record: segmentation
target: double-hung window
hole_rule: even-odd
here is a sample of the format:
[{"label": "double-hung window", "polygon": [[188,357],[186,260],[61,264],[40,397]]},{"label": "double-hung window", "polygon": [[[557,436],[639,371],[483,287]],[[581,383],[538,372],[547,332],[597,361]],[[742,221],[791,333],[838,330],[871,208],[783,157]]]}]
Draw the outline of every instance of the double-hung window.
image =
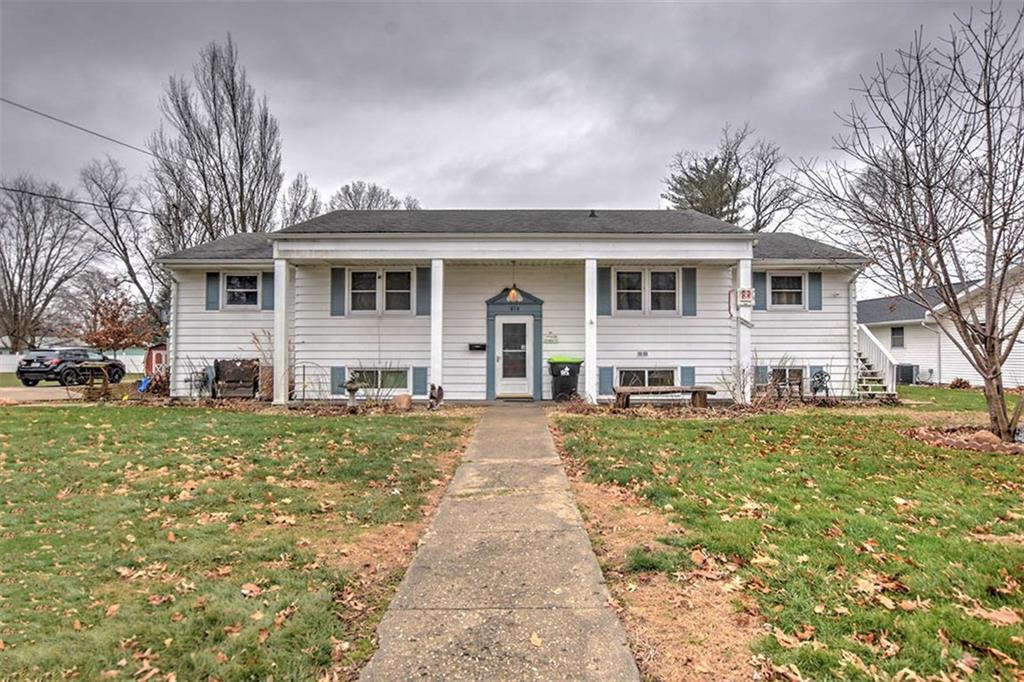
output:
[{"label": "double-hung window", "polygon": [[802,307],[804,303],[804,277],[799,274],[769,274],[770,283],[771,307]]},{"label": "double-hung window", "polygon": [[377,280],[378,274],[376,270],[353,270],[351,278],[351,311],[357,312],[377,311]]},{"label": "double-hung window", "polygon": [[674,386],[675,374],[673,369],[623,369],[619,371],[619,386],[626,387],[647,387],[670,386]]},{"label": "double-hung window", "polygon": [[616,310],[623,312],[643,312],[643,294],[644,270],[618,270],[615,275],[616,291]]},{"label": "double-hung window", "polygon": [[652,270],[649,274],[649,311],[654,312],[675,312],[678,307],[678,273],[674,270]]},{"label": "double-hung window", "polygon": [[257,306],[259,301],[259,274],[225,274],[224,279],[224,302],[226,306]]},{"label": "double-hung window", "polygon": [[676,269],[627,269],[616,269],[614,278],[615,290],[615,311],[619,313],[636,314],[659,313],[670,313],[678,311],[679,299],[679,275]]},{"label": "double-hung window", "polygon": [[[413,279],[411,270],[368,270],[352,269],[350,281],[350,305],[353,312],[408,312],[412,311]],[[379,295],[382,288],[383,296]]]},{"label": "double-hung window", "polygon": [[901,326],[896,328],[895,326],[891,328],[890,335],[890,342],[891,348],[905,348],[905,328]]},{"label": "double-hung window", "polygon": [[403,311],[407,312],[411,310],[412,292],[412,271],[389,271],[384,274],[385,286],[385,294],[384,307],[385,311]]}]

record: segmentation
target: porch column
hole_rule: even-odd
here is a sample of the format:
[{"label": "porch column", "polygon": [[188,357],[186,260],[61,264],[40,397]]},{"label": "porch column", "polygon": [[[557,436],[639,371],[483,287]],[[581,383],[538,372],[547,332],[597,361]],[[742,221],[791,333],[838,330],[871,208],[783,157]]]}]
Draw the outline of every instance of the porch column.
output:
[{"label": "porch column", "polygon": [[279,405],[288,404],[291,373],[289,347],[290,343],[288,323],[292,283],[290,277],[290,267],[287,259],[274,259],[274,311],[273,334],[273,403]]},{"label": "porch column", "polygon": [[598,384],[597,349],[597,259],[585,259],[585,324],[584,347],[584,390],[586,402],[593,404],[597,402],[599,388]]},{"label": "porch column", "polygon": [[430,367],[429,382],[438,386],[443,386],[443,303],[444,263],[443,259],[432,259],[431,264],[431,297],[430,320]]},{"label": "porch column", "polygon": [[747,404],[751,401],[753,385],[755,379],[752,360],[752,344],[751,339],[753,299],[740,303],[740,290],[749,290],[753,288],[752,277],[752,259],[741,259],[737,264],[734,271],[734,282],[736,306],[736,368],[739,381],[735,382],[742,388],[742,395],[732,397],[738,402]]}]

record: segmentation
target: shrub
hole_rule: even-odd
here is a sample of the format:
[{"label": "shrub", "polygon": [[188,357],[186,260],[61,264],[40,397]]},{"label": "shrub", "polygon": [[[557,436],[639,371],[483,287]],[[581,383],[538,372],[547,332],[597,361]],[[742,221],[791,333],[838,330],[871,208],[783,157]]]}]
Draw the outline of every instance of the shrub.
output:
[{"label": "shrub", "polygon": [[971,385],[969,381],[965,379],[960,377],[956,377],[949,383],[949,388],[954,389],[970,389]]}]

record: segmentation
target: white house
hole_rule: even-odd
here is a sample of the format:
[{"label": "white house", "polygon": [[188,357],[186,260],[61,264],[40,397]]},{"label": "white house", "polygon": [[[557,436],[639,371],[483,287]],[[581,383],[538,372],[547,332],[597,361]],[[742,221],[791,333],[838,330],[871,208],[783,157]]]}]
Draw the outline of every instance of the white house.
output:
[{"label": "white house", "polygon": [[239,234],[166,256],[161,261],[173,274],[169,348],[173,396],[188,396],[196,391],[190,377],[218,358],[257,357],[274,361],[274,400],[341,397],[346,378],[359,371],[361,380],[423,397],[431,384],[443,385],[448,399],[550,398],[550,382],[545,361],[552,356],[582,357],[581,392],[590,402],[611,397],[614,385],[715,385],[726,399],[742,375],[765,383],[774,370],[805,386],[818,369],[829,371],[834,394],[856,393],[858,338],[854,284],[864,258],[790,233],[757,235],[694,211],[640,210],[422,210],[418,211],[336,211],[270,234]]},{"label": "white house", "polygon": [[[956,378],[963,378],[975,385],[982,385],[982,378],[949,336],[960,337],[954,325],[942,316],[942,306],[935,290],[931,289],[924,292],[937,314],[933,314],[926,307],[897,296],[865,300],[858,303],[858,316],[861,322],[887,351],[895,362],[899,383],[924,383],[947,384]],[[1003,368],[1004,387],[1024,386],[1024,344],[1018,343],[1011,352]],[[1017,312],[1010,319],[1015,318],[1024,307],[1024,291],[1019,282],[1012,290],[1008,310]],[[961,305],[969,305],[976,288],[966,286],[960,297]]]}]

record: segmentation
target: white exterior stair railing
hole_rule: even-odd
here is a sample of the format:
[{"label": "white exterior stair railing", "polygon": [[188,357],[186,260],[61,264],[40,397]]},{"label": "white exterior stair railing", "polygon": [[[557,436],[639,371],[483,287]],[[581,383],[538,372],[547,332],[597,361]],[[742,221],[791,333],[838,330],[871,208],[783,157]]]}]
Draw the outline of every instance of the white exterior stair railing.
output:
[{"label": "white exterior stair railing", "polygon": [[897,365],[896,361],[889,351],[882,344],[866,325],[860,324],[858,328],[858,347],[861,358],[869,363],[879,376],[878,380],[884,388],[886,393],[896,393],[897,371]]}]

